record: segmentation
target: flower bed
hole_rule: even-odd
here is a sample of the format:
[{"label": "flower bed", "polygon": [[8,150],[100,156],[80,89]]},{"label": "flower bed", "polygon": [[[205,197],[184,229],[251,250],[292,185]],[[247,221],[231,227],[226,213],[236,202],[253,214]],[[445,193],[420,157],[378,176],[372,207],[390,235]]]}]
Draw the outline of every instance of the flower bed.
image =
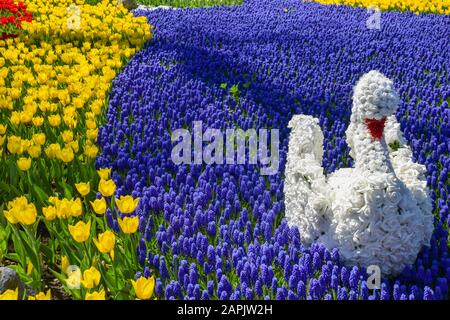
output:
[{"label": "flower bed", "polygon": [[[25,1],[34,17],[33,23],[24,23],[21,37],[0,42],[0,165],[7,170],[0,171],[0,262],[7,258],[23,280],[42,291],[28,299],[50,299],[54,293],[41,281],[44,275],[56,278],[73,299],[229,299],[447,299],[450,276],[450,259],[448,255],[449,139],[449,45],[445,36],[450,17],[396,12],[384,13],[381,31],[366,29],[366,9],[286,0],[248,1],[242,6],[209,9],[140,11],[147,17],[134,18],[124,9],[106,0],[93,7],[80,0]],[[317,243],[306,249],[301,243],[301,231],[289,228],[284,217],[284,173],[289,131],[287,124],[294,114],[309,114],[318,117],[325,137],[323,165],[328,173],[352,164],[344,134],[350,117],[352,87],[361,74],[376,68],[394,80],[402,99],[397,117],[416,160],[427,167],[428,186],[432,191],[435,228],[430,247],[423,249],[414,265],[407,267],[398,278],[384,279],[380,290],[369,291],[366,271],[355,266],[342,266],[337,249],[329,251]],[[202,120],[204,128],[280,128],[280,167],[276,175],[262,176],[258,165],[175,165],[171,159],[171,131],[181,128],[191,129],[194,120]],[[148,22],[155,26],[155,39],[116,76],[118,69],[151,38]],[[20,299],[18,289],[0,293],[0,299]],[[3,249],[13,243],[14,253]],[[112,92],[109,96],[110,83],[114,78]]]},{"label": "flower bed", "polygon": [[[150,27],[145,17],[135,18],[122,6],[113,1],[105,0],[94,6],[88,5],[82,0],[28,0],[24,2],[33,14],[33,22],[21,24],[23,29],[20,37],[0,41],[0,181],[0,264],[7,258],[24,281],[39,290],[47,289],[41,280],[44,275],[58,278],[73,298],[84,299],[111,297],[119,298],[120,294],[106,284],[117,263],[126,259],[130,265],[134,263],[131,247],[138,218],[129,213],[122,213],[124,232],[113,239],[106,229],[105,211],[116,212],[116,200],[113,196],[115,185],[106,169],[97,174],[93,163],[98,151],[97,139],[98,127],[103,124],[111,81],[127,60],[151,38]],[[117,279],[126,277],[129,291],[124,298],[131,296],[132,282],[137,268],[129,267],[129,274],[117,275]],[[79,271],[68,272],[64,262],[79,266]],[[70,288],[77,278],[82,278],[81,290]],[[4,297],[17,297],[18,292],[6,292]],[[95,263],[101,260],[108,266],[108,271]],[[14,244],[14,252],[5,251],[9,244]],[[113,252],[116,244],[122,251]],[[49,296],[41,292],[39,299]],[[104,272],[100,283],[99,272]]]},{"label": "flower bed", "polygon": [[17,33],[21,30],[21,26],[22,22],[31,22],[32,18],[32,14],[25,9],[28,7],[21,2],[16,3],[12,0],[0,0],[0,40],[17,37]]},{"label": "flower bed", "polygon": [[[384,13],[382,31],[367,29],[365,23],[368,17],[365,9],[325,6],[295,1],[247,1],[242,7],[208,10],[143,12],[155,26],[155,38],[150,46],[136,56],[114,82],[108,114],[108,124],[99,131],[99,140],[103,149],[97,161],[98,166],[111,166],[118,195],[129,194],[142,198],[138,209],[143,246],[139,246],[139,261],[153,268],[157,277],[156,292],[159,298],[179,299],[441,299],[447,297],[450,278],[450,261],[448,255],[448,227],[449,113],[448,44],[443,35],[449,17],[394,12]],[[309,114],[318,117],[325,137],[323,166],[330,172],[352,164],[344,134],[350,117],[352,87],[360,75],[372,69],[378,69],[392,79],[398,88],[402,100],[397,116],[416,160],[426,165],[436,218],[431,246],[422,250],[414,266],[408,266],[398,278],[384,279],[381,290],[368,290],[365,271],[355,266],[342,266],[337,250],[328,251],[318,243],[307,249],[300,244],[301,231],[288,228],[284,218],[283,175],[289,131],[286,126],[293,114]],[[178,128],[192,129],[192,122],[203,121],[203,128],[280,128],[280,170],[275,176],[261,176],[257,165],[174,165],[170,158],[171,148],[170,132]]]},{"label": "flower bed", "polygon": [[390,10],[407,11],[411,11],[417,14],[424,13],[446,14],[450,14],[450,0],[314,0],[317,2],[325,4],[348,5],[362,7],[371,7],[375,6],[384,11]]},{"label": "flower bed", "polygon": [[228,5],[228,6],[235,5],[239,5],[243,3],[243,0],[138,0],[136,2],[142,5],[154,7],[159,6],[163,6],[165,5],[175,7],[205,7],[209,6]]}]

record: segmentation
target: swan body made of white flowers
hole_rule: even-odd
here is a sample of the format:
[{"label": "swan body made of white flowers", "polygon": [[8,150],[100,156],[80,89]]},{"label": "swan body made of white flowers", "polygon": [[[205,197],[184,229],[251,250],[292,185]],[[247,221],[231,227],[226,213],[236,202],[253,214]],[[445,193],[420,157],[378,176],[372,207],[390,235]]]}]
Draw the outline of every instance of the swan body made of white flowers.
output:
[{"label": "swan body made of white flowers", "polygon": [[[347,143],[351,149],[350,155],[355,160],[354,168],[343,168],[327,176],[323,172],[322,162],[323,150],[323,135],[316,118],[303,115],[295,115],[288,124],[291,129],[285,174],[285,196],[286,218],[290,227],[299,227],[303,244],[309,245],[313,242],[321,242],[329,248],[338,248],[345,263],[362,267],[378,265],[384,275],[395,275],[400,273],[406,265],[413,263],[422,247],[429,245],[433,229],[433,217],[431,200],[426,184],[425,167],[412,161],[412,153],[403,136],[394,114],[400,101],[391,80],[377,71],[371,71],[361,77],[354,88],[352,112],[350,124],[346,132]],[[395,151],[389,147],[393,143],[400,147]]]}]

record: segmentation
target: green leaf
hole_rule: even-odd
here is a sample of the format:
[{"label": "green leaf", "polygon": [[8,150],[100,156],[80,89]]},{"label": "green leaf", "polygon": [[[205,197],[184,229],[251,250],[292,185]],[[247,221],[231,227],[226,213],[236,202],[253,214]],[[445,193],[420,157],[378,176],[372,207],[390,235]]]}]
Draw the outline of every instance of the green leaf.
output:
[{"label": "green leaf", "polygon": [[399,141],[397,140],[393,141],[395,142],[389,144],[389,146],[393,152],[397,151],[401,146]]},{"label": "green leaf", "polygon": [[233,85],[230,89],[230,93],[233,95],[237,95],[239,94],[239,90],[238,85]]},{"label": "green leaf", "polygon": [[50,185],[48,177],[48,169],[45,168],[42,162],[43,161],[37,161],[37,164],[39,172],[39,177],[42,179],[44,179],[43,184],[43,185],[47,186],[48,191],[50,191]]},{"label": "green leaf", "polygon": [[18,262],[19,262],[20,258],[18,254],[16,253],[9,253],[5,255],[6,258],[13,261]]},{"label": "green leaf", "polygon": [[68,244],[67,246],[67,241],[66,241],[62,240],[64,241],[59,241],[60,245],[61,245],[62,251],[68,258],[71,265],[73,265],[75,264],[80,266],[81,265],[81,261],[80,260],[74,252],[73,248],[71,248]]},{"label": "green leaf", "polygon": [[0,190],[4,191],[4,192],[8,193],[10,192],[10,188],[9,185],[2,181],[0,181]]},{"label": "green leaf", "polygon": [[114,284],[113,286],[114,281],[108,273],[103,270],[103,266],[101,266],[98,268],[101,274],[102,278],[102,279],[105,283],[107,288],[111,291],[112,295],[113,293],[114,295],[118,288],[115,288]]},{"label": "green leaf", "polygon": [[[38,251],[37,254],[30,245],[27,240],[29,240],[30,239],[25,239],[25,241],[22,240],[22,244],[28,257],[33,265],[33,267],[39,272],[39,276],[41,273],[41,265]],[[29,238],[28,236],[25,238]],[[26,267],[26,265],[23,266]]]},{"label": "green leaf", "polygon": [[12,269],[15,271],[16,271],[22,281],[27,282],[31,281],[30,277],[27,275],[25,271],[21,266],[17,265],[12,265],[8,267]]},{"label": "green leaf", "polygon": [[42,207],[43,205],[44,207],[45,202],[48,198],[48,197],[44,190],[41,189],[38,185],[34,184],[33,187],[36,196]]},{"label": "green leaf", "polygon": [[64,192],[64,196],[68,199],[72,199],[72,191],[70,187],[63,181],[62,181],[58,184],[63,188]]},{"label": "green leaf", "polygon": [[72,293],[66,286],[66,277],[62,275],[56,271],[50,268],[47,269],[51,272],[51,273],[62,285],[62,286],[67,293],[72,294]]},{"label": "green leaf", "polygon": [[22,241],[20,240],[20,236],[18,233],[17,229],[15,227],[11,228],[13,229],[12,242],[13,240],[14,249],[17,255],[17,257],[16,261],[22,265],[25,266],[26,264],[26,256],[25,251],[23,247]]},{"label": "green leaf", "polygon": [[54,257],[53,252],[50,248],[49,246],[45,245],[41,245],[40,248],[42,253],[44,254],[48,261],[53,261]]}]

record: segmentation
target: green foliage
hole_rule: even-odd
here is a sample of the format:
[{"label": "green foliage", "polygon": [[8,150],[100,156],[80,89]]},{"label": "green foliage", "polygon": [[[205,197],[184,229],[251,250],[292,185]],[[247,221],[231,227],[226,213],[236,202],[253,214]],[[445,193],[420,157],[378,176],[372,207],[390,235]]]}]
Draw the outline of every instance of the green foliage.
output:
[{"label": "green foliage", "polygon": [[102,1],[103,0],[86,0],[85,2],[88,4],[92,5],[96,5]]},{"label": "green foliage", "polygon": [[0,224],[0,264],[7,252],[8,247],[8,243],[10,236],[10,231],[8,228],[4,227]]},{"label": "green foliage", "polygon": [[239,90],[239,86],[240,85],[236,84],[232,86],[229,91],[231,95],[232,95],[236,102],[237,103],[238,103],[240,99],[241,91]]},{"label": "green foliage", "polygon": [[399,141],[395,140],[397,141],[393,141],[395,142],[389,144],[389,147],[393,150],[391,151],[396,151],[401,147]]}]

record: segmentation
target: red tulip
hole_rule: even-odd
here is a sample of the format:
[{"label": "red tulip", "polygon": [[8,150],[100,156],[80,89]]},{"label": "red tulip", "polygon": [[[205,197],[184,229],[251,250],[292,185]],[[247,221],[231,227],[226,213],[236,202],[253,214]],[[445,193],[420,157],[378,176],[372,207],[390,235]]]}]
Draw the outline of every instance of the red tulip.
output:
[{"label": "red tulip", "polygon": [[0,0],[0,40],[16,37],[22,26],[21,24],[23,21],[28,22],[32,22],[32,14],[26,11],[27,7],[24,3],[20,2],[19,1],[16,5],[13,0]]}]

